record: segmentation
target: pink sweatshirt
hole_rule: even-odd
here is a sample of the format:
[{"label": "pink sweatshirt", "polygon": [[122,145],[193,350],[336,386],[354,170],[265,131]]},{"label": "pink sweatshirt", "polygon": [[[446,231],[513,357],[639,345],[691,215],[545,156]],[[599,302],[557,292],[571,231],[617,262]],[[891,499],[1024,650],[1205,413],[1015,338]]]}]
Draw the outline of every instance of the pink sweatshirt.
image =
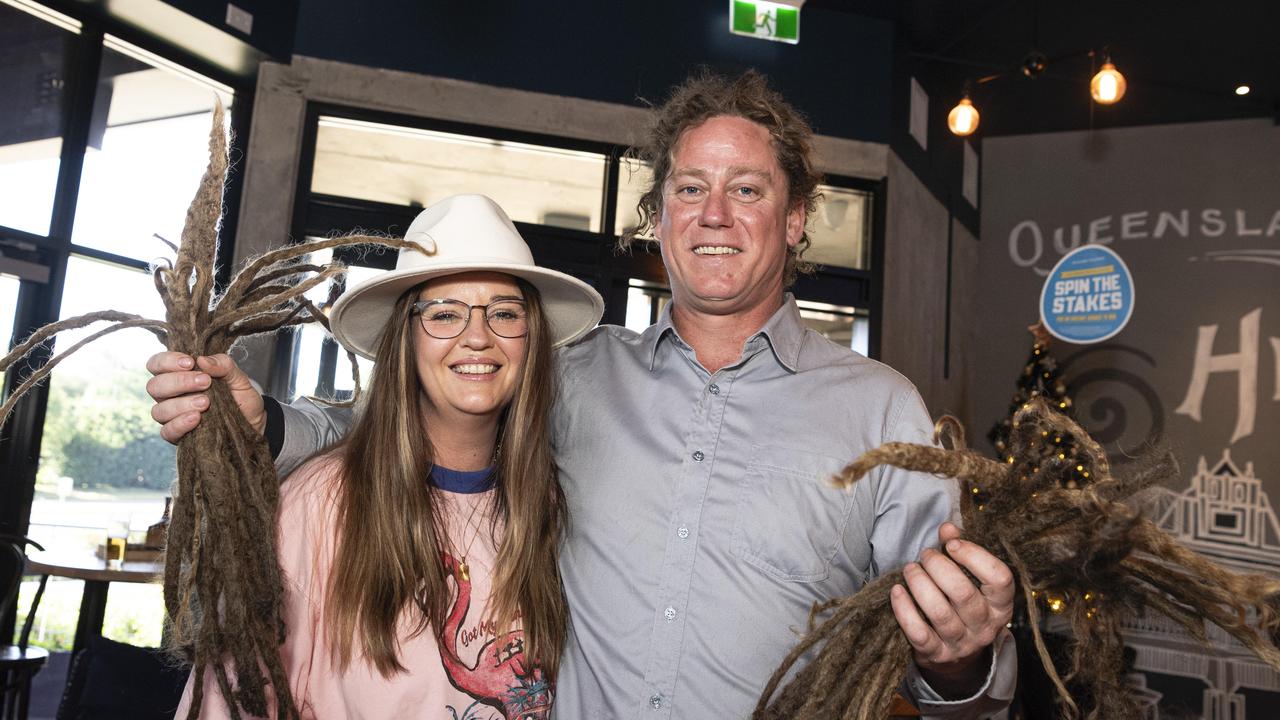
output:
[{"label": "pink sweatshirt", "polygon": [[[400,622],[400,662],[408,671],[385,678],[357,652],[344,673],[334,666],[324,624],[325,592],[335,550],[337,471],[341,464],[331,454],[312,461],[297,470],[282,486],[278,523],[279,557],[285,579],[287,636],[280,652],[296,703],[304,719],[328,719],[541,720],[547,717],[552,693],[540,670],[525,671],[522,632],[517,625],[498,636],[491,622],[485,621],[496,551],[488,527],[493,490],[472,494],[443,492],[448,537],[457,555],[465,555],[469,581],[455,567],[461,564],[450,556],[458,595],[449,612],[442,648],[432,627],[411,638],[412,622],[403,613]],[[201,718],[231,717],[212,671],[205,672]],[[175,719],[186,718],[195,678],[190,678]]]}]

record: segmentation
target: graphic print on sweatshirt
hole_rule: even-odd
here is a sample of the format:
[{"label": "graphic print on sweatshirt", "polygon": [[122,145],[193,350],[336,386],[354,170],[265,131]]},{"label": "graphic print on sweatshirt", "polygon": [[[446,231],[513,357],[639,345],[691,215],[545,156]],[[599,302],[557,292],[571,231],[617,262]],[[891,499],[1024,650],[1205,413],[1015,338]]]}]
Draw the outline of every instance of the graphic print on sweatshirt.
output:
[{"label": "graphic print on sweatshirt", "polygon": [[440,657],[449,680],[459,690],[476,700],[465,708],[449,707],[450,720],[544,720],[548,718],[553,691],[540,668],[529,666],[524,651],[524,634],[522,628],[498,634],[492,622],[475,613],[475,617],[468,618],[472,603],[470,578],[460,570],[458,560],[444,552],[445,568],[457,584],[457,596],[447,617],[440,638]]}]

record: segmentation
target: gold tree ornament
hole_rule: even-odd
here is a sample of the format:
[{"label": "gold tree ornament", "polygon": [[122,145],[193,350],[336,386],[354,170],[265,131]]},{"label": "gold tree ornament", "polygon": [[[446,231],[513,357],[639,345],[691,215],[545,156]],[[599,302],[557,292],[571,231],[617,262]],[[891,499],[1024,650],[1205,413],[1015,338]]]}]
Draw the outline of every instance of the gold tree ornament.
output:
[{"label": "gold tree ornament", "polygon": [[[246,422],[225,384],[214,381],[208,391],[210,402],[199,425],[179,442],[177,451],[178,485],[166,542],[164,597],[171,627],[172,647],[192,663],[195,681],[188,719],[199,717],[206,674],[211,671],[233,717],[267,715],[270,705],[280,720],[299,717],[278,651],[286,632],[283,619],[283,583],[276,552],[276,517],[279,483],[266,440]],[[163,321],[107,310],[56,322],[39,329],[0,360],[1,374],[63,330],[82,328],[98,322],[114,323],[52,357],[23,380],[0,408],[0,429],[18,400],[70,354],[105,334],[136,327],[153,332],[169,349],[195,357],[225,353],[238,338],[317,321],[328,329],[326,314],[304,296],[308,290],[340,277],[346,270],[340,263],[310,264],[304,259],[319,250],[360,245],[434,252],[415,243],[391,237],[351,235],[286,246],[249,261],[220,295],[215,288],[215,261],[223,191],[228,161],[222,105],[215,105],[209,143],[210,160],[188,212],[174,261],[153,271],[155,284],[167,311]],[[357,363],[352,359],[353,376],[359,389]]]},{"label": "gold tree ornament", "polygon": [[[1190,550],[1125,504],[1135,493],[1177,473],[1171,454],[1153,453],[1123,474],[1113,472],[1101,447],[1078,425],[1037,397],[1015,415],[1007,462],[993,461],[963,447],[963,436],[946,429],[959,424],[948,417],[939,422],[939,434],[949,437],[946,448],[891,442],[864,454],[841,471],[833,482],[846,488],[881,464],[947,476],[959,482],[963,538],[986,549],[1011,568],[1015,576],[1017,602],[1025,606],[1039,658],[1056,688],[1066,717],[1078,717],[1082,711],[1065,689],[1068,681],[1082,687],[1093,704],[1083,710],[1088,718],[1128,718],[1141,716],[1124,677],[1122,626],[1125,621],[1152,612],[1170,618],[1207,645],[1206,622],[1218,625],[1271,667],[1280,671],[1280,651],[1274,642],[1280,627],[1280,581],[1266,575],[1233,573]],[[827,717],[866,720],[885,717],[911,660],[911,649],[889,605],[889,588],[903,581],[900,569],[874,580],[853,596],[814,605],[809,630],[776,670],[758,702],[753,718]],[[1041,604],[1067,622],[1072,636],[1070,667],[1065,679],[1056,672],[1039,630]],[[1061,437],[1062,456],[1046,458],[1038,447],[1046,437]],[[817,656],[779,691],[778,687],[799,659],[812,652]]]}]

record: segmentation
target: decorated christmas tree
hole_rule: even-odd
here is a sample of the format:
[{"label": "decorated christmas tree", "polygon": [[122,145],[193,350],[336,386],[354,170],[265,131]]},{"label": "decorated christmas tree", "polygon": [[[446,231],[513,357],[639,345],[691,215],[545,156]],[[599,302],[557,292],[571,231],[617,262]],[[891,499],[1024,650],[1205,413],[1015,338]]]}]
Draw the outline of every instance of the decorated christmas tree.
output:
[{"label": "decorated christmas tree", "polygon": [[[1011,436],[1016,426],[1014,415],[1036,397],[1044,398],[1051,408],[1071,418],[1072,404],[1056,360],[1050,352],[1051,337],[1041,322],[1027,327],[1033,338],[1033,345],[1023,370],[1017,381],[1016,388],[1005,418],[995,424],[988,434],[998,458],[1006,462],[1010,462]],[[1046,437],[1041,445],[1047,458],[1058,455],[1071,456],[1070,448],[1061,447],[1067,439]]]}]

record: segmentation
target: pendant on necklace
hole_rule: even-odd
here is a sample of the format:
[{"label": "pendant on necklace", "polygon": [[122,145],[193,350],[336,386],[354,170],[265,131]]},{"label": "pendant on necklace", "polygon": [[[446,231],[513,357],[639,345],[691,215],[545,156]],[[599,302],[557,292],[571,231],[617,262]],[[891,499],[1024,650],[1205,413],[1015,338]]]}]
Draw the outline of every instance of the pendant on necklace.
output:
[{"label": "pendant on necklace", "polygon": [[460,578],[464,581],[470,581],[469,571],[469,567],[464,557],[458,564],[458,571]]}]

